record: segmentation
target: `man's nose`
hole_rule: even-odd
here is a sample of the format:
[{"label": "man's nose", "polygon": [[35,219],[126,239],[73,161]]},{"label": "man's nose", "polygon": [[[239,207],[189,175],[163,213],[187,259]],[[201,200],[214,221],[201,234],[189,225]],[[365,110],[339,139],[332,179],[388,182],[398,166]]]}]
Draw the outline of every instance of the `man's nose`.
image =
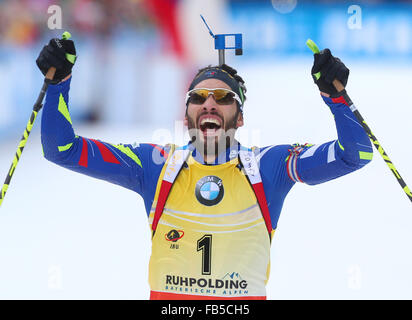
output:
[{"label": "man's nose", "polygon": [[217,104],[213,94],[210,94],[206,100],[203,104],[202,107],[205,109],[216,109]]}]

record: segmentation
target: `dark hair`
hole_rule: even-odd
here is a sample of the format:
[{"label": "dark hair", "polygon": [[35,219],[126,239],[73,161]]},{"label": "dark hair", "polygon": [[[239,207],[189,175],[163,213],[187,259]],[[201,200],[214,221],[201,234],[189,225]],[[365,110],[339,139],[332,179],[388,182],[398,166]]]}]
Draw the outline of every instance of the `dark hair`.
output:
[{"label": "dark hair", "polygon": [[237,74],[237,70],[225,64],[223,64],[219,66],[214,66],[208,65],[208,66],[198,70],[198,73],[195,75],[194,80],[206,71],[210,69],[220,69],[226,72],[235,79],[239,86],[239,87],[242,91],[244,101],[246,101],[246,97],[245,92],[246,94],[247,90],[244,84],[245,82],[241,76]]}]

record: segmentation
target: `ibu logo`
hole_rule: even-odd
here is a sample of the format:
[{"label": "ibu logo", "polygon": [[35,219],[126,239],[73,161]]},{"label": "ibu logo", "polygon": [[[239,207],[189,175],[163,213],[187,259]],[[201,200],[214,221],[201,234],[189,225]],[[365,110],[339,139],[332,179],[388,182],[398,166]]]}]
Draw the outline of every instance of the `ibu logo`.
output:
[{"label": "ibu logo", "polygon": [[213,176],[207,176],[202,178],[196,183],[195,194],[198,201],[202,204],[208,206],[212,206],[218,204],[222,199],[224,195],[224,190],[223,186],[222,181],[219,177]]}]

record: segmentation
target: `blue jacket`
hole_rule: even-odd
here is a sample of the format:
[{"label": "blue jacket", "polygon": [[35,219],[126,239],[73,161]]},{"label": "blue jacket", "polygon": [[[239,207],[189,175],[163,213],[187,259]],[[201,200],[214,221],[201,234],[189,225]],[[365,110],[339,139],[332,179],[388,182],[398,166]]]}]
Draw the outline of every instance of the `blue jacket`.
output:
[{"label": "blue jacket", "polygon": [[[169,147],[149,143],[131,144],[113,144],[75,135],[68,107],[71,78],[62,83],[49,86],[42,116],[41,137],[44,155],[49,160],[68,169],[117,184],[134,191],[142,195],[148,215],[151,208],[159,176],[168,154]],[[333,114],[337,129],[338,139],[317,145],[297,144],[272,145],[254,149],[258,163],[271,218],[273,230],[276,228],[285,197],[296,182],[300,182],[313,185],[331,180],[354,171],[362,167],[372,159],[372,147],[368,137],[350,109],[345,97],[329,98],[321,96]],[[217,158],[215,164],[229,161],[240,147],[240,143],[236,143]],[[203,164],[202,155],[192,147],[195,160]]]}]

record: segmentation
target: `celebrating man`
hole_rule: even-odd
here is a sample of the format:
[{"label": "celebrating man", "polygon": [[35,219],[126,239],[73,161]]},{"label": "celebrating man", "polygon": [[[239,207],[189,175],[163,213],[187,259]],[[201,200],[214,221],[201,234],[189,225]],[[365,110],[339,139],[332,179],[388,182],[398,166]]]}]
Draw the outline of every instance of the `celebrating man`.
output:
[{"label": "celebrating man", "polygon": [[235,138],[236,130],[243,125],[243,110],[246,98],[246,86],[236,70],[226,65],[204,67],[195,76],[186,95],[186,110],[185,121],[191,141],[185,146],[146,144],[112,144],[75,135],[68,108],[68,97],[75,52],[74,43],[70,40],[53,39],[42,50],[36,62],[44,75],[53,66],[57,71],[52,83],[49,87],[42,117],[42,141],[45,157],[63,167],[120,185],[139,193],[143,197],[152,233],[152,251],[149,270],[151,299],[265,299],[270,265],[270,245],[286,195],[297,181],[311,185],[328,181],[359,169],[371,160],[372,150],[369,139],[349,108],[350,102],[345,90],[338,92],[331,82],[336,79],[346,86],[350,70],[327,49],[315,55],[312,71],[314,78],[323,99],[333,113],[339,139],[316,145],[276,145],[263,147],[245,148]]}]

